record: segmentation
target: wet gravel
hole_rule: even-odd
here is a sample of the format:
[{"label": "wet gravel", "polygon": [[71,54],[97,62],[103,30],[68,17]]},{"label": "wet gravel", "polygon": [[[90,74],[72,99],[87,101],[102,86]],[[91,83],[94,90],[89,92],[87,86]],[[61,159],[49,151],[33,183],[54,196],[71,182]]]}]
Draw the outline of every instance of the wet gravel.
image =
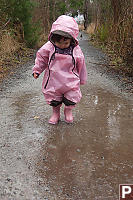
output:
[{"label": "wet gravel", "polygon": [[119,184],[133,182],[132,172],[133,168],[133,148],[132,144],[133,140],[133,136],[132,132],[133,128],[133,95],[127,91],[128,85],[123,85],[121,76],[108,71],[106,67],[101,67],[97,63],[108,64],[108,57],[97,48],[93,47],[88,41],[88,36],[83,33],[83,38],[79,38],[81,47],[85,55],[88,73],[88,80],[87,85],[81,87],[83,98],[73,111],[74,119],[74,124],[66,124],[64,120],[63,106],[61,112],[61,121],[55,126],[48,124],[48,120],[51,114],[51,107],[45,103],[41,88],[42,76],[35,81],[31,75],[33,63],[28,63],[15,71],[13,76],[9,77],[0,85],[0,152],[0,199],[3,200],[118,200]]}]

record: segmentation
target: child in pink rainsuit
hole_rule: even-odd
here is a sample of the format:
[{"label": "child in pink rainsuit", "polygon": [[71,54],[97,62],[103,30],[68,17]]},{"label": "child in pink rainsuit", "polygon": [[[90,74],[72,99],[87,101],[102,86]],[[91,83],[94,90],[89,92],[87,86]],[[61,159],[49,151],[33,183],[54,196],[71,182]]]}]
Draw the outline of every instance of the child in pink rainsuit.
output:
[{"label": "child in pink rainsuit", "polygon": [[52,124],[57,124],[60,118],[60,108],[63,102],[65,105],[64,109],[65,121],[72,124],[73,120],[72,110],[82,97],[80,89],[80,84],[85,84],[87,79],[87,73],[86,69],[84,56],[78,44],[77,36],[79,32],[78,25],[74,19],[70,16],[62,15],[53,23],[49,36],[49,41],[40,48],[37,53],[35,61],[35,65],[33,68],[33,75],[35,79],[38,78],[41,73],[45,70],[42,86],[42,91],[47,103],[52,106],[53,110],[52,115],[48,122]]}]

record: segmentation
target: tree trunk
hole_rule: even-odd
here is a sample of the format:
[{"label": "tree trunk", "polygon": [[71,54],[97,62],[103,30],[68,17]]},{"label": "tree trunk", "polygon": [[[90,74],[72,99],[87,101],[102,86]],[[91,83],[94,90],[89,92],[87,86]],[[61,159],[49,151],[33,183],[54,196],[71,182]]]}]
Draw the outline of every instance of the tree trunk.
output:
[{"label": "tree trunk", "polygon": [[89,17],[88,13],[89,15],[88,9],[89,11],[89,5],[90,1],[88,0],[84,0],[84,30],[86,30],[88,26],[88,15]]},{"label": "tree trunk", "polygon": [[121,10],[120,5],[120,1],[118,0],[111,0],[112,8],[113,8],[113,12],[114,24],[117,24],[119,20],[120,12]]},{"label": "tree trunk", "polygon": [[47,25],[49,31],[50,25],[50,0],[47,0]]}]

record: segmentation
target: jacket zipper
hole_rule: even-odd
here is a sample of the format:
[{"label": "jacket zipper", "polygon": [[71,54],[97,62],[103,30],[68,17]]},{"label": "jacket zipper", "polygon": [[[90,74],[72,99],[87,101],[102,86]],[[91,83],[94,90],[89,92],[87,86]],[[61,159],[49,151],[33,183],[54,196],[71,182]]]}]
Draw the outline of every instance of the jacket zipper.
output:
[{"label": "jacket zipper", "polygon": [[72,53],[72,61],[74,66],[72,70],[73,73],[79,78],[79,77],[74,71],[74,70],[76,66],[75,59],[73,55],[73,50]]},{"label": "jacket zipper", "polygon": [[52,55],[48,64],[48,68],[49,72],[48,77],[46,83],[44,87],[45,90],[47,86],[49,81],[50,75],[50,65],[51,61],[55,59],[55,54],[56,48],[54,52]]}]

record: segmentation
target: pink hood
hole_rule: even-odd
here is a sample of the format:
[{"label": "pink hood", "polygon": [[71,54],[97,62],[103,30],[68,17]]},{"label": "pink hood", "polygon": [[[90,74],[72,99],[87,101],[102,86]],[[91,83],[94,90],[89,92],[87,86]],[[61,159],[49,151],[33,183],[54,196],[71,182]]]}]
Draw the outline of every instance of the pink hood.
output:
[{"label": "pink hood", "polygon": [[52,32],[60,30],[69,34],[73,37],[77,44],[78,44],[78,39],[77,39],[79,32],[78,24],[77,23],[74,18],[69,16],[63,15],[59,17],[58,17],[56,21],[52,24],[52,26],[49,37],[50,38]]}]

